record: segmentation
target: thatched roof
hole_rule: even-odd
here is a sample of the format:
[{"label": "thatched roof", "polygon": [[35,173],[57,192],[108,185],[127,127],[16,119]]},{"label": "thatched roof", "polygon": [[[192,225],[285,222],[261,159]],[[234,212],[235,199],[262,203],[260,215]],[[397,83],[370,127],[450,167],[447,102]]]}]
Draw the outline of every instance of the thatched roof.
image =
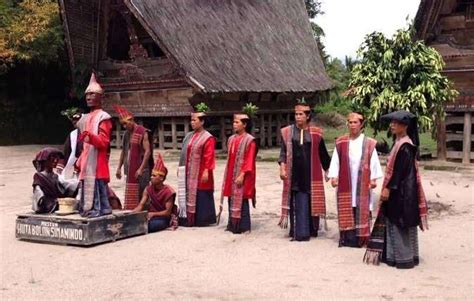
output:
[{"label": "thatched roof", "polygon": [[414,22],[416,33],[418,39],[426,40],[432,38],[431,34],[437,21],[444,2],[446,2],[442,0],[421,0]]},{"label": "thatched roof", "polygon": [[303,0],[124,0],[127,5],[153,38],[168,55],[175,60],[192,84],[206,92],[235,92],[239,91],[262,92],[288,92],[319,91],[331,88],[331,83],[326,73],[315,41],[312,35]]}]

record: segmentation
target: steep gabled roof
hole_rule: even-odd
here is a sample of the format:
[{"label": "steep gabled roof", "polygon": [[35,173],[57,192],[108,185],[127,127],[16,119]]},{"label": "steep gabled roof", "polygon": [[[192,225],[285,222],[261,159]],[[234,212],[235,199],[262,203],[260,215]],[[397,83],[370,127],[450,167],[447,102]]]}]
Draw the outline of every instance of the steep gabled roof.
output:
[{"label": "steep gabled roof", "polygon": [[327,90],[331,88],[331,83],[325,71],[318,49],[317,44],[312,35],[303,0],[125,0],[125,3],[153,38],[177,63],[192,83],[205,92],[237,92],[241,91],[262,92],[295,92]]}]

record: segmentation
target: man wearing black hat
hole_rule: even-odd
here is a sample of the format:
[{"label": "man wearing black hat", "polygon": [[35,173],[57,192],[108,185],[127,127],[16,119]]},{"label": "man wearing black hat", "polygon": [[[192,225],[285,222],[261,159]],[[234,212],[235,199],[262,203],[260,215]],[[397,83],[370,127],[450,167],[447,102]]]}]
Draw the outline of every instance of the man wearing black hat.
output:
[{"label": "man wearing black hat", "polygon": [[382,120],[390,120],[390,129],[395,138],[394,144],[388,158],[382,190],[381,197],[382,204],[371,235],[364,260],[369,263],[377,263],[380,259],[389,265],[404,269],[412,268],[419,263],[417,225],[423,230],[428,229],[427,220],[427,204],[421,182],[418,166],[418,133],[416,116],[406,111],[398,111],[382,116]]}]

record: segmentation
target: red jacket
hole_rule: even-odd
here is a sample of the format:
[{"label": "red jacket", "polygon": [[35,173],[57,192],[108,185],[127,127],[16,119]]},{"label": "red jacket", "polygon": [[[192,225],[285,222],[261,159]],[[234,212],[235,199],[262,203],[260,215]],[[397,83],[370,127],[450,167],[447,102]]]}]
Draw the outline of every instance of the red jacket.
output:
[{"label": "red jacket", "polygon": [[[214,190],[214,184],[213,171],[215,168],[215,147],[216,141],[214,137],[210,137],[205,143],[203,149],[200,164],[198,180],[198,190]],[[202,177],[204,169],[208,169],[208,180],[206,183],[202,182]],[[187,161],[190,157],[190,152],[192,143],[191,143],[195,136],[193,136],[191,141],[188,145],[187,154]]]},{"label": "red jacket", "polygon": [[[253,199],[255,195],[255,189],[256,155],[257,147],[254,139],[248,146],[244,156],[244,161],[241,168],[241,172],[245,172],[243,187],[244,185],[243,198],[246,199]],[[227,173],[224,177],[224,188],[223,195],[226,197],[232,197],[232,182],[237,151],[238,151],[238,147],[242,139],[243,135],[233,140],[233,143],[228,145],[228,160]]]},{"label": "red jacket", "polygon": [[[112,127],[112,122],[109,118],[99,123],[99,127],[98,134],[96,135],[89,132],[83,132],[79,139],[85,143],[90,144],[96,148],[98,152],[97,156],[96,179],[102,179],[108,182],[110,181],[109,166],[108,166],[110,151],[110,139]],[[89,136],[89,142],[84,141],[86,136]],[[88,158],[80,158],[85,160]]]}]

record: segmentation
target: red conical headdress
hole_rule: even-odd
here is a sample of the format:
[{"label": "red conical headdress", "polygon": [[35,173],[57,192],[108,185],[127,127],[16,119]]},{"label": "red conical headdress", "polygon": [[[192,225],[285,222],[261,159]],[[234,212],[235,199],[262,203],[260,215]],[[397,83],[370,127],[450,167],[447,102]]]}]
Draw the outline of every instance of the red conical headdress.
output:
[{"label": "red conical headdress", "polygon": [[103,89],[97,81],[95,74],[96,73],[92,73],[89,84],[85,91],[86,95],[88,93],[93,93],[104,94],[104,90]]},{"label": "red conical headdress", "polygon": [[164,163],[164,161],[161,154],[159,153],[158,152],[154,167],[152,171],[152,176],[154,176],[161,175],[166,177],[168,172],[168,171]]},{"label": "red conical headdress", "polygon": [[134,117],[133,114],[123,107],[119,105],[113,105],[114,109],[117,113],[120,120],[121,121],[126,121],[131,119]]}]

